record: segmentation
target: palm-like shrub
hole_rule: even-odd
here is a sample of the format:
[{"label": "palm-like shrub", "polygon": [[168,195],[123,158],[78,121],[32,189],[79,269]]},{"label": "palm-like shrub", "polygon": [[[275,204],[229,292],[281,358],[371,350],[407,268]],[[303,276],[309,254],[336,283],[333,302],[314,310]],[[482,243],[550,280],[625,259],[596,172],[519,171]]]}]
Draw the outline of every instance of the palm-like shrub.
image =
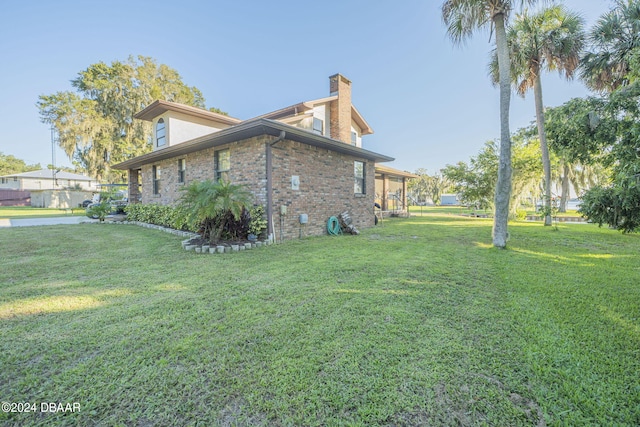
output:
[{"label": "palm-like shrub", "polygon": [[100,222],[104,222],[105,218],[108,216],[112,209],[111,204],[107,200],[103,200],[103,201],[97,204],[93,204],[89,207],[88,207],[86,211],[86,215],[90,218],[94,219],[98,219]]},{"label": "palm-like shrub", "polygon": [[183,188],[184,193],[181,198],[180,204],[188,211],[187,217],[190,224],[199,225],[204,238],[214,242],[219,240],[223,232],[229,225],[230,221],[237,221],[241,218],[244,208],[251,204],[253,196],[244,186],[230,183],[224,180],[214,181],[206,180],[204,181],[196,181]]}]

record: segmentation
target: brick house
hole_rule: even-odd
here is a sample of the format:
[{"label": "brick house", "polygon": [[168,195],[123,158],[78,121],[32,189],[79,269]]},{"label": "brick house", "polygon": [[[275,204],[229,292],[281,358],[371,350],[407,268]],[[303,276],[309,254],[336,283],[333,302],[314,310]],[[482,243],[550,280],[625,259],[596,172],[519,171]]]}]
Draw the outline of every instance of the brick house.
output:
[{"label": "brick house", "polygon": [[[374,213],[376,163],[392,161],[392,158],[362,148],[362,137],[374,132],[351,102],[351,82],[339,73],[330,77],[330,96],[297,104],[245,121],[190,106],[158,100],[137,114],[136,118],[153,122],[155,148],[150,153],[116,164],[112,168],[128,171],[130,200],[150,204],[174,204],[181,196],[180,188],[192,181],[225,178],[236,184],[243,184],[255,195],[255,204],[263,205],[267,214],[268,232],[278,239],[289,239],[301,236],[326,234],[326,224],[329,217],[348,210],[357,228],[374,226]],[[300,224],[303,213],[308,219],[307,224]]]}]

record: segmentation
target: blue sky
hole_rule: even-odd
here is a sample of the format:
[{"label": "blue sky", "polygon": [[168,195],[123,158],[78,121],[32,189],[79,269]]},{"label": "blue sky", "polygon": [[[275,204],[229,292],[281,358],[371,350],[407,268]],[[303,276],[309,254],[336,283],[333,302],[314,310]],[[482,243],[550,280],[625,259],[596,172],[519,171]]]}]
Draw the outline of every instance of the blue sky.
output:
[{"label": "blue sky", "polygon": [[[403,0],[395,2],[371,0],[277,1],[215,1],[211,0],[151,1],[118,0],[106,2],[65,0],[53,1],[0,0],[0,83],[0,151],[32,163],[51,164],[52,158],[49,126],[40,122],[36,104],[39,95],[71,90],[70,81],[91,64],[101,61],[125,60],[130,55],[146,55],[177,70],[186,84],[200,88],[209,107],[215,106],[243,120],[305,100],[329,96],[329,76],[338,72],[352,80],[352,101],[376,132],[362,139],[364,148],[397,158],[387,166],[410,171],[425,167],[429,173],[476,155],[486,141],[499,137],[498,91],[487,78],[487,64],[491,46],[488,33],[477,33],[465,46],[455,47],[448,39],[440,15],[441,0]],[[549,73],[543,77],[544,105],[557,106],[572,98],[589,94],[580,81],[567,82]],[[583,15],[589,28],[612,5],[612,0],[564,0],[565,6]],[[511,120],[512,132],[535,120],[532,93],[524,99],[512,97]],[[69,160],[61,150],[56,150],[56,165],[71,165]]]}]

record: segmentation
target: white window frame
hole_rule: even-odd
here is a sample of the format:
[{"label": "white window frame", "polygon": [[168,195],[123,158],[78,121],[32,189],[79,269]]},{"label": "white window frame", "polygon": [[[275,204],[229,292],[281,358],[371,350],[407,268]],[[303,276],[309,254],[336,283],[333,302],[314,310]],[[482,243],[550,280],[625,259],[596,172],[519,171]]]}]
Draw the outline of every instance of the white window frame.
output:
[{"label": "white window frame", "polygon": [[324,122],[321,118],[313,117],[313,121],[312,128],[313,132],[317,133],[321,135],[324,135]]},{"label": "white window frame", "polygon": [[[217,150],[214,154],[214,165],[215,175],[216,181],[220,181],[223,178],[229,181],[229,173],[231,168],[231,164],[230,149],[226,147],[226,149]],[[226,153],[228,164],[228,168],[221,169],[220,164],[220,156],[222,153]]]},{"label": "white window frame", "polygon": [[[362,195],[366,194],[366,163],[362,161],[354,161],[354,195]],[[361,165],[361,176],[359,176],[358,172],[358,165]]]},{"label": "white window frame", "polygon": [[180,158],[182,159],[178,159],[178,182],[181,183],[185,183],[186,175],[186,159],[184,158]]},{"label": "white window frame", "polygon": [[[166,145],[166,124],[163,118],[160,118],[157,122],[155,128],[155,132],[156,146],[159,147]],[[160,132],[162,132],[161,136]],[[162,125],[161,127],[159,126]]]},{"label": "white window frame", "polygon": [[153,188],[153,194],[155,195],[159,195],[160,193],[161,177],[161,170],[160,166],[154,165],[152,166]]}]

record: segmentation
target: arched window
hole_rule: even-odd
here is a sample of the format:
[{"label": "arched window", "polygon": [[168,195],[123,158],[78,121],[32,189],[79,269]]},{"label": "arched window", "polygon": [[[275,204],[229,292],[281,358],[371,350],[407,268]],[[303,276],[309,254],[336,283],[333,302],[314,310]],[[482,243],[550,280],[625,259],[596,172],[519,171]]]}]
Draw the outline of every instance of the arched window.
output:
[{"label": "arched window", "polygon": [[164,120],[161,118],[157,121],[156,128],[156,145],[159,147],[165,145],[166,141],[166,135],[165,124]]}]

